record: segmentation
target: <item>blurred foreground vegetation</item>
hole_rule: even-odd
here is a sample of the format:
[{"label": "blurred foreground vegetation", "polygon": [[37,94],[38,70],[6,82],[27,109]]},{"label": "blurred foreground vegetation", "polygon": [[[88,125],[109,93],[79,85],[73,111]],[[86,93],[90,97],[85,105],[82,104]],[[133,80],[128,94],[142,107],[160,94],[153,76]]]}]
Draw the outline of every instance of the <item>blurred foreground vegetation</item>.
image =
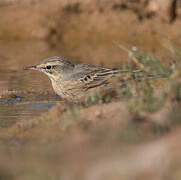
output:
[{"label": "blurred foreground vegetation", "polygon": [[[15,99],[15,106],[22,102],[22,97],[28,100],[32,88],[32,102],[39,100],[45,95],[47,99],[51,99],[52,94],[47,94],[44,89],[51,90],[50,82],[42,75],[31,72],[25,74],[22,70],[24,66],[33,65],[50,56],[59,55],[72,59],[72,63],[88,63],[113,67],[120,67],[131,71],[139,68],[142,73],[136,73],[132,79],[113,91],[99,94],[93,93],[88,95],[86,102],[82,105],[73,105],[60,101],[55,106],[38,116],[27,119],[16,120],[12,126],[7,128],[0,128],[0,179],[7,180],[30,180],[34,179],[43,180],[119,180],[140,180],[144,179],[151,180],[181,180],[181,157],[180,153],[181,145],[181,110],[181,79],[180,18],[180,0],[166,0],[164,5],[162,0],[109,1],[102,0],[88,1],[71,1],[11,0],[3,0],[0,4],[1,13],[0,28],[0,59],[1,63],[0,70],[0,91],[7,90],[6,94],[0,97],[6,99],[10,97]],[[9,107],[9,112],[3,110],[0,115],[13,117],[14,111],[17,116],[25,112],[16,112],[23,109],[14,109],[5,101],[3,108]],[[40,89],[44,91],[41,95],[37,93]],[[121,44],[125,42],[132,46]],[[17,94],[16,90],[20,90]]]},{"label": "blurred foreground vegetation", "polygon": [[40,179],[59,179],[68,180],[75,179],[79,180],[124,179],[171,179],[179,180],[181,176],[180,136],[181,113],[180,110],[181,92],[180,51],[176,48],[170,50],[171,58],[164,61],[156,57],[147,55],[135,47],[118,46],[127,51],[130,59],[129,63],[125,64],[124,68],[131,69],[140,69],[150,76],[135,75],[134,80],[128,82],[121,88],[116,89],[116,95],[111,93],[104,95],[91,94],[87,100],[87,104],[81,105],[72,105],[60,102],[46,113],[37,118],[19,121],[10,128],[1,129],[0,138],[0,151],[1,155],[0,168],[0,179]]}]

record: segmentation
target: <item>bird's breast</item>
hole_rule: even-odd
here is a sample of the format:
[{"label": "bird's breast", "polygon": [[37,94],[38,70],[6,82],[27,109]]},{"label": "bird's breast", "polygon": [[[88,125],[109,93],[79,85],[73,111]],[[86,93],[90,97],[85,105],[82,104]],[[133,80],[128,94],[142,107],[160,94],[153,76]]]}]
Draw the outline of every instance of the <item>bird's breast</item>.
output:
[{"label": "bird's breast", "polygon": [[52,85],[52,86],[54,90],[56,93],[57,94],[62,97],[64,96],[64,92],[65,90],[64,89],[66,88],[64,88],[62,83],[58,81],[52,80],[51,79]]},{"label": "bird's breast", "polygon": [[52,85],[55,92],[57,94],[62,98],[67,100],[69,101],[76,102],[80,101],[83,97],[84,94],[83,94],[79,88],[77,88],[70,83],[63,81],[56,81],[52,80]]}]

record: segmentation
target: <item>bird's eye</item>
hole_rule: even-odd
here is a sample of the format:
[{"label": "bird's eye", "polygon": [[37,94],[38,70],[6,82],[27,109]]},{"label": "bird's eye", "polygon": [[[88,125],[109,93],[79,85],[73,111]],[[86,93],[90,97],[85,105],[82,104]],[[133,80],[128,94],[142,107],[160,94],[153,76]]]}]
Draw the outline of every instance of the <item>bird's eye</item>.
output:
[{"label": "bird's eye", "polygon": [[47,68],[45,69],[51,69],[51,66],[49,65],[45,67]]}]

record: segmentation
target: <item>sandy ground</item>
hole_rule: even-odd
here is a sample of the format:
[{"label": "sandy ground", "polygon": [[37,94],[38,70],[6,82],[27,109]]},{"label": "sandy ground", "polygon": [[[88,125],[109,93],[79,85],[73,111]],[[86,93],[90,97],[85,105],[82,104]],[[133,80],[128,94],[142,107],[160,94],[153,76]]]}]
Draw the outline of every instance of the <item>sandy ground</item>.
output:
[{"label": "sandy ground", "polygon": [[[152,81],[148,88],[144,83],[135,87],[131,86],[135,93],[130,97],[127,90],[116,99],[110,99],[109,103],[91,103],[86,106],[72,105],[61,102],[39,117],[21,120],[9,128],[0,129],[0,179],[15,179],[19,180],[30,179],[96,180],[117,179],[148,179],[153,180],[172,179],[176,180],[180,178],[181,159],[180,154],[180,98],[180,78],[181,78],[179,61],[180,57],[179,50],[180,36],[180,23],[179,16],[170,23],[169,13],[147,17],[148,10],[140,11],[141,6],[127,7],[122,6],[116,1],[94,1],[94,3],[77,1],[55,1],[5,1],[1,1],[0,22],[0,60],[2,64],[0,71],[3,72],[4,67],[16,73],[25,66],[35,64],[47,56],[60,55],[69,58],[75,63],[88,63],[116,67],[123,67],[127,65],[136,66],[135,59],[130,57],[130,52],[124,51],[123,47],[139,48],[146,53],[146,58],[149,55],[157,57],[164,64],[173,67],[174,71],[168,80]],[[42,88],[51,87],[47,78],[38,74],[29,73],[27,78],[23,72],[15,76],[18,86],[25,90],[31,88],[34,79],[38,79],[38,86],[33,89],[38,91]],[[2,78],[8,83],[1,83],[1,88],[7,89],[11,88],[12,76],[7,75]],[[170,64],[171,59],[178,64],[175,65]],[[16,43],[12,49],[11,41]],[[23,76],[25,80],[21,81],[19,76]],[[151,95],[153,90],[155,94]]]}]

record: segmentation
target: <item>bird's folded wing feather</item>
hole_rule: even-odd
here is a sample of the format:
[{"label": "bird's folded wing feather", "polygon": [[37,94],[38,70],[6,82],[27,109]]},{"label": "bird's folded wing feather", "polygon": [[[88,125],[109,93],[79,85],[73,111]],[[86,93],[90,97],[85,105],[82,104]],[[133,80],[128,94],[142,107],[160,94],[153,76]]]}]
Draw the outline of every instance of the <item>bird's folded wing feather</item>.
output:
[{"label": "bird's folded wing feather", "polygon": [[[129,74],[129,80],[131,74],[129,70],[112,69],[110,68],[99,67],[92,65],[78,65],[68,79],[71,79],[75,87],[81,87],[81,88],[86,90],[89,89],[99,86],[103,85],[107,85],[109,84],[112,77],[120,76],[120,80],[127,79],[128,77],[124,74],[128,75]],[[122,74],[123,76],[120,75]],[[124,76],[124,79],[123,77]]]}]

